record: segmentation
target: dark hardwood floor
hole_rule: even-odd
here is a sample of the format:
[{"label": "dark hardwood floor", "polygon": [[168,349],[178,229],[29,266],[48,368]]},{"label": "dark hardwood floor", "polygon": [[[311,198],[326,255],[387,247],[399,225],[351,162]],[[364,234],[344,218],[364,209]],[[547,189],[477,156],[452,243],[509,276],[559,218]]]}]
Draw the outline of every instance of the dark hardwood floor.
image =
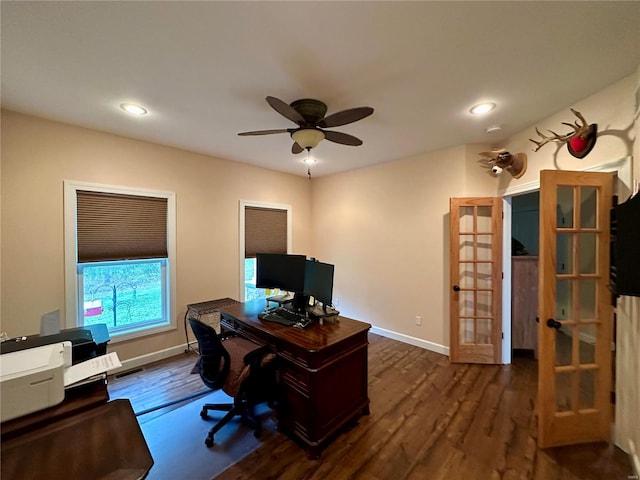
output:
[{"label": "dark hardwood floor", "polygon": [[[534,413],[536,396],[537,362],[529,358],[515,358],[512,365],[498,366],[451,364],[448,357],[370,333],[369,338],[369,393],[372,411],[328,445],[319,460],[308,460],[302,449],[286,436],[279,434],[268,439],[256,450],[218,476],[218,480],[247,479],[317,480],[358,479],[396,480],[405,479],[449,479],[626,480],[635,479],[629,459],[619,448],[603,443],[542,450],[536,447],[536,418]],[[110,398],[129,398],[137,413],[205,390],[198,375],[189,374],[197,358],[192,352],[147,366],[140,372],[109,379]],[[141,423],[185,402],[182,402],[139,416]]]}]

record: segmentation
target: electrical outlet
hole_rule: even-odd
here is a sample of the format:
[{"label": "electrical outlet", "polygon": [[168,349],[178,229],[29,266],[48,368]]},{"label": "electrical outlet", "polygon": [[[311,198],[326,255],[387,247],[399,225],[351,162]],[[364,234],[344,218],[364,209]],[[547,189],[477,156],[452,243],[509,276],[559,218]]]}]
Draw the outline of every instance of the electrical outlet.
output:
[{"label": "electrical outlet", "polygon": [[417,326],[421,326],[422,323],[421,316],[416,316],[415,318],[415,322]]}]

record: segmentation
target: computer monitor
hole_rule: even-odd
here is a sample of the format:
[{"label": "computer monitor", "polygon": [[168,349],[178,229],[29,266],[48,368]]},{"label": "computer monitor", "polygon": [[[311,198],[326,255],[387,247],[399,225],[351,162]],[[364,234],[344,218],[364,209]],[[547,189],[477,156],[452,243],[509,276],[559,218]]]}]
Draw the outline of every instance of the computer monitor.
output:
[{"label": "computer monitor", "polygon": [[256,254],[256,288],[277,288],[289,292],[298,293],[302,293],[304,289],[306,259],[306,255],[282,254]]},{"label": "computer monitor", "polygon": [[315,298],[315,300],[321,302],[326,313],[326,307],[332,304],[332,295],[334,271],[334,265],[307,259],[305,272],[304,293]]}]

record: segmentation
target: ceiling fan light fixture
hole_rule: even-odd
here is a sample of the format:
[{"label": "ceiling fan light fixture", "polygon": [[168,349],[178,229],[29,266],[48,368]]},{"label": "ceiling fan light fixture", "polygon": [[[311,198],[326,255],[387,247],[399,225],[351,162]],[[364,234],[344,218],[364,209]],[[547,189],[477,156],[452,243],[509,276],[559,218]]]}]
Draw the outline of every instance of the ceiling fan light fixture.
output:
[{"label": "ceiling fan light fixture", "polygon": [[297,130],[291,134],[292,139],[302,148],[307,149],[315,148],[321,140],[322,141],[325,137],[323,132],[317,129],[312,129],[306,128],[304,129]]}]

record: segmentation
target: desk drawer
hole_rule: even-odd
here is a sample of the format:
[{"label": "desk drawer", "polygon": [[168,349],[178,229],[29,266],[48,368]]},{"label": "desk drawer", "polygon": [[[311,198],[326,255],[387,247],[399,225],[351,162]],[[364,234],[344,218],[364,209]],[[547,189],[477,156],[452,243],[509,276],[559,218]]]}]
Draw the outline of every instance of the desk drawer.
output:
[{"label": "desk drawer", "polygon": [[297,390],[302,394],[308,396],[309,394],[309,373],[304,370],[290,366],[284,362],[281,362],[280,367],[280,374],[281,382],[288,386]]}]

